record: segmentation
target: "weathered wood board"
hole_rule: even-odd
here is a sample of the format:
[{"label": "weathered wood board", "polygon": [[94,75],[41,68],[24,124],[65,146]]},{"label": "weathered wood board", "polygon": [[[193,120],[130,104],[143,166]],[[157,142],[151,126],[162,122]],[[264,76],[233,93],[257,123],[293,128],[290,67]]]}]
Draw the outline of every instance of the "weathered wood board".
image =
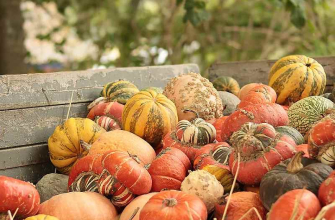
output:
[{"label": "weathered wood board", "polygon": [[[245,85],[249,83],[257,82],[265,84],[268,84],[268,74],[272,66],[276,60],[265,60],[263,61],[243,61],[237,62],[217,63],[212,65],[209,70],[209,80],[212,81],[221,76],[228,76],[232,77],[238,81],[241,86]],[[335,82],[335,56],[328,57],[315,57],[314,59],[318,61],[324,68],[327,75],[327,86],[332,87]]]},{"label": "weathered wood board", "polygon": [[141,89],[151,86],[160,87],[165,87],[168,80],[183,73],[194,72],[199,73],[199,67],[195,64],[186,64],[182,65],[176,65],[145,67],[119,68],[100,70],[92,70],[72,72],[14,75],[4,75],[0,76],[0,174],[17,178],[35,183],[44,175],[51,172],[54,172],[54,168],[50,162],[47,145],[47,140],[54,130],[56,126],[62,123],[66,118],[72,93],[73,93],[72,105],[69,117],[85,117],[87,114],[87,105],[96,98],[97,98],[104,84],[120,79],[126,79],[132,82]]}]

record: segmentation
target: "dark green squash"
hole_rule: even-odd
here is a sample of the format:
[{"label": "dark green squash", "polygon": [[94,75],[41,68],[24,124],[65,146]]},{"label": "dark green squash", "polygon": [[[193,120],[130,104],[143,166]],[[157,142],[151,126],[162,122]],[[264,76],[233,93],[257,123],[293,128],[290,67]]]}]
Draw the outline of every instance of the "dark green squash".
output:
[{"label": "dark green squash", "polygon": [[288,135],[289,136],[295,141],[297,145],[300,145],[305,143],[304,137],[294,128],[289,126],[280,126],[275,128],[276,131],[284,135]]},{"label": "dark green squash", "polygon": [[240,87],[238,83],[234,78],[227,76],[221,76],[217,78],[213,81],[213,84],[214,88],[218,91],[225,91],[233,94],[236,95],[239,93]]},{"label": "dark green squash", "polygon": [[291,159],[286,160],[276,166],[266,174],[262,179],[260,186],[260,194],[261,200],[266,209],[270,210],[272,204],[276,202],[279,197],[290,190],[299,189],[305,188],[310,191],[317,195],[319,188],[321,184],[330,174],[334,170],[329,166],[318,162],[318,161],[302,157],[303,153],[304,152],[300,151]]}]

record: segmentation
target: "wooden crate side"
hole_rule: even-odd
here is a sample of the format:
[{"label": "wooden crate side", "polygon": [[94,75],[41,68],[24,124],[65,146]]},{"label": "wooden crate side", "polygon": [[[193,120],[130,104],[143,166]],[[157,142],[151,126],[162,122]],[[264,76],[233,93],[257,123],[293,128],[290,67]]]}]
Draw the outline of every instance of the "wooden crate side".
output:
[{"label": "wooden crate side", "polygon": [[170,78],[172,78],[183,73],[194,72],[199,73],[199,67],[195,64],[185,64],[181,65],[154,66],[148,67],[115,68],[111,69],[68,72],[33,74],[15,75],[8,75],[0,76],[0,110],[23,108],[31,107],[57,105],[62,104],[69,103],[71,96],[73,90],[74,92],[73,103],[93,101],[98,96],[102,88],[106,83],[120,79],[126,79],[132,82],[141,89],[151,86],[158,87],[164,87]]},{"label": "wooden crate side", "polygon": [[[258,83],[268,84],[268,74],[272,66],[275,62],[275,60],[264,60],[262,61],[247,61],[223,63],[217,63],[212,65],[209,70],[209,80],[212,81],[221,76],[229,76],[235,78],[239,83],[241,87],[249,83],[257,82]],[[327,86],[330,87],[334,84],[335,80],[335,56],[331,56],[329,57],[315,57],[314,59],[318,61],[324,68],[327,75]]]}]

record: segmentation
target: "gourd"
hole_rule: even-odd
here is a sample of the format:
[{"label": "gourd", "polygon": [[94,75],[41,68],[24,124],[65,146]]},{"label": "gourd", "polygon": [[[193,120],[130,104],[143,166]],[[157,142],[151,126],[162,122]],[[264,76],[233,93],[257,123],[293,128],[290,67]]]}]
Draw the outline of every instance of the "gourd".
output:
[{"label": "gourd", "polygon": [[296,189],[300,189],[305,188],[315,194],[317,194],[320,186],[323,181],[329,176],[333,169],[329,166],[307,158],[302,158],[303,152],[300,151],[291,159],[285,161],[281,163],[276,166],[265,175],[262,180],[260,186],[260,196],[264,206],[269,210],[271,208],[272,204],[276,202],[280,196],[289,191]]},{"label": "gourd", "polygon": [[213,85],[216,90],[221,91],[225,91],[231,93],[235,95],[238,95],[240,88],[239,84],[238,83],[234,78],[227,76],[220,76],[213,81]]},{"label": "gourd", "polygon": [[127,131],[131,132],[142,138],[153,146],[156,147],[161,141],[164,136],[176,127],[178,120],[176,107],[172,101],[162,94],[158,93],[154,90],[150,89],[150,90],[141,91],[128,100],[127,104],[126,104],[122,115],[122,119],[123,129]]},{"label": "gourd", "polygon": [[323,93],[326,85],[326,75],[322,66],[315,60],[311,58],[301,55],[292,55],[281,58],[277,61],[272,67],[269,74],[269,84],[276,92],[278,96],[277,103],[282,104],[288,104],[296,102],[300,100],[309,96],[317,96]]},{"label": "gourd", "polygon": [[50,159],[53,164],[61,173],[68,175],[74,163],[80,158],[88,154],[88,149],[82,144],[83,142],[91,144],[97,140],[101,134],[107,132],[93,121],[89,119],[79,118],[70,118],[60,125],[56,127],[53,134],[48,138],[48,144]]},{"label": "gourd", "polygon": [[122,104],[126,104],[127,101],[134,95],[139,92],[138,88],[135,85],[128,81],[124,80],[118,80],[118,81],[107,83],[102,90],[100,95],[107,98],[111,101],[116,101]]}]

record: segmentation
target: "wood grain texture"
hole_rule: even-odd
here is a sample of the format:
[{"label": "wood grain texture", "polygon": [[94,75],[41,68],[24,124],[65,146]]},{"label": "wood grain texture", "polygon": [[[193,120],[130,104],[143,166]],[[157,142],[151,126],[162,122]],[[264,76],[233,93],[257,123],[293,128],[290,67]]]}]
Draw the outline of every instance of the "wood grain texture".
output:
[{"label": "wood grain texture", "polygon": [[[238,81],[241,87],[249,83],[259,83],[268,84],[268,74],[272,66],[276,60],[265,60],[263,61],[247,61],[223,63],[217,63],[212,65],[209,70],[209,80],[212,81],[221,76],[228,76],[232,77]],[[315,57],[314,59],[318,61],[324,68],[327,75],[327,86],[330,87],[335,83],[335,56],[328,57]]]},{"label": "wood grain texture", "polygon": [[116,68],[101,70],[93,70],[69,72],[45,73],[36,74],[8,75],[0,76],[0,110],[45,106],[64,104],[70,102],[72,91],[74,91],[73,103],[93,101],[98,96],[103,87],[106,83],[120,79],[126,79],[132,82],[141,89],[151,86],[158,87],[164,87],[170,78],[174,77],[183,73],[187,73],[191,71],[199,73],[199,67],[195,64],[186,64],[182,65],[174,65],[160,66],[142,67]]},{"label": "wood grain texture", "polygon": [[[66,120],[67,112],[70,105],[59,105],[55,106],[20,109],[12,110],[0,111],[0,149],[4,148],[8,148],[20,146],[30,145],[42,143],[46,143],[49,137],[57,126]],[[69,117],[86,117],[87,113],[87,107],[88,103],[79,103],[75,104],[72,104],[70,113]]]}]

